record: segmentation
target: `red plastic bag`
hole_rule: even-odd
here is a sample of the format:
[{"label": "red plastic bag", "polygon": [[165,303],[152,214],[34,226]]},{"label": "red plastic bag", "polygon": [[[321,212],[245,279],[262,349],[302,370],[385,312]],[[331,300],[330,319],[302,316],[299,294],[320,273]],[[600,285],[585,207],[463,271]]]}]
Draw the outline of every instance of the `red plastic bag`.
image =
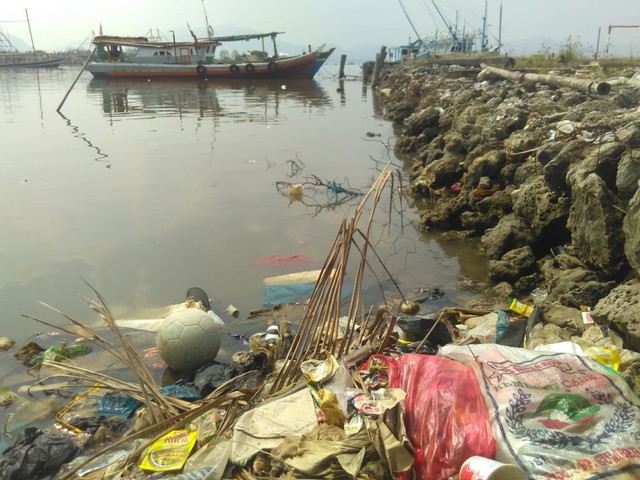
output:
[{"label": "red plastic bag", "polygon": [[407,394],[405,401],[405,428],[415,450],[414,469],[418,480],[445,480],[457,474],[465,460],[475,455],[491,458],[495,457],[496,447],[489,423],[489,414],[472,367],[440,357],[415,354],[406,354],[397,359],[376,355],[368,360],[380,364],[386,364],[388,369],[389,387],[403,389]]}]

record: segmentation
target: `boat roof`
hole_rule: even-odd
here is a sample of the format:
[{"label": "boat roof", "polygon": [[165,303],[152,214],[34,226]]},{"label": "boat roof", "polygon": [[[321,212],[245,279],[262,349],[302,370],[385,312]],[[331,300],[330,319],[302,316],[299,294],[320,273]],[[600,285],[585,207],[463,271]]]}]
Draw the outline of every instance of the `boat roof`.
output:
[{"label": "boat roof", "polygon": [[151,40],[147,37],[117,36],[110,36],[102,35],[94,37],[92,44],[113,45],[117,45],[133,47],[162,48],[167,48],[175,46],[213,45],[218,46],[221,42],[246,41],[257,39],[261,39],[269,37],[274,38],[278,35],[286,33],[273,31],[274,32],[218,36],[213,36],[205,38],[197,39],[197,41],[180,42]]},{"label": "boat roof", "polygon": [[219,41],[210,38],[204,39],[199,39],[196,41],[179,41],[175,42],[171,41],[151,41],[146,37],[111,36],[103,36],[95,36],[91,43],[98,45],[116,45],[134,47],[157,48],[170,48],[176,46],[203,46],[210,45],[217,46],[219,45]]},{"label": "boat roof", "polygon": [[219,42],[240,41],[246,41],[256,39],[261,39],[269,37],[275,37],[280,34],[284,34],[286,32],[274,32],[251,34],[229,35],[225,36],[217,36],[209,37],[209,40],[214,40]]}]

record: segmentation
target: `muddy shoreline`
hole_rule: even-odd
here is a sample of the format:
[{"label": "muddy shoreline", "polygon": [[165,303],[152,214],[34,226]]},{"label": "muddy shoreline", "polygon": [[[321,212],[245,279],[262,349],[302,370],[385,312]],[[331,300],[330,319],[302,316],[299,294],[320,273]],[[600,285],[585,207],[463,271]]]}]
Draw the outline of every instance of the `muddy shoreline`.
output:
[{"label": "muddy shoreline", "polygon": [[[640,89],[621,77],[614,79],[607,94],[590,93],[569,86],[521,82],[452,67],[405,64],[384,69],[377,88],[383,102],[385,118],[393,122],[400,133],[395,145],[396,154],[413,158],[409,190],[411,197],[433,200],[433,207],[420,215],[424,229],[480,239],[489,260],[490,281],[494,292],[533,303],[532,292],[545,291],[547,296],[541,307],[547,321],[560,316],[562,328],[553,334],[566,339],[585,330],[580,323],[581,310],[589,309],[597,325],[611,328],[621,336],[626,347],[640,352],[640,195],[637,184],[640,177]],[[594,70],[594,81],[603,82],[602,73]]]}]

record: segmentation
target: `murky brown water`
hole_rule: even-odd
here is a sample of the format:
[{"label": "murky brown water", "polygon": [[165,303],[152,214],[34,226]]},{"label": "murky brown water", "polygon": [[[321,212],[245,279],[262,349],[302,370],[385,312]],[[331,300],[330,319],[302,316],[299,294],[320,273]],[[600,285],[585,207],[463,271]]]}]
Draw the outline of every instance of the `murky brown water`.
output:
[{"label": "murky brown water", "polygon": [[[24,313],[53,319],[57,318],[37,303],[40,299],[83,321],[96,321],[79,294],[91,296],[82,279],[97,287],[119,318],[151,318],[169,304],[181,302],[189,286],[202,286],[221,310],[233,303],[242,316],[264,304],[263,277],[320,268],[335,238],[340,221],[351,213],[359,198],[340,196],[323,187],[306,185],[303,202],[290,202],[281,185],[319,180],[364,193],[387,161],[403,167],[390,148],[394,139],[392,126],[382,118],[381,106],[371,90],[356,80],[345,82],[342,92],[329,66],[314,81],[262,83],[120,82],[96,81],[84,72],[58,115],[55,111],[79,71],[77,67],[52,70],[0,71],[0,242],[0,336],[13,336],[19,341],[44,327],[19,316]],[[392,217],[385,236],[377,241],[381,257],[404,290],[440,287],[451,292],[443,301],[454,301],[458,281],[482,278],[486,270],[476,248],[464,243],[444,243],[415,229],[416,209],[408,206],[402,220]],[[237,330],[250,329],[238,319]]]}]

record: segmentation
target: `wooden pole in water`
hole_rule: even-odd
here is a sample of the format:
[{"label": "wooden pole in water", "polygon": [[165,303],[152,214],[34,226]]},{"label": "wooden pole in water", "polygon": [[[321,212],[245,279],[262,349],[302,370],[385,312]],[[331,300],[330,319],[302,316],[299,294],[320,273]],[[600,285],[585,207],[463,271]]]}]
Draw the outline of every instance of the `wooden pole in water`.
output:
[{"label": "wooden pole in water", "polygon": [[380,53],[376,55],[376,62],[375,64],[373,78],[371,87],[373,88],[377,87],[377,86],[384,61],[386,57],[386,46],[382,46]]},{"label": "wooden pole in water", "polygon": [[345,78],[344,69],[346,61],[346,54],[342,54],[341,57],[339,72],[339,78]]},{"label": "wooden pole in water", "polygon": [[82,67],[81,71],[80,71],[72,84],[59,105],[56,111],[59,113],[68,96],[82,74],[93,55],[95,54],[97,47],[94,47]]}]

